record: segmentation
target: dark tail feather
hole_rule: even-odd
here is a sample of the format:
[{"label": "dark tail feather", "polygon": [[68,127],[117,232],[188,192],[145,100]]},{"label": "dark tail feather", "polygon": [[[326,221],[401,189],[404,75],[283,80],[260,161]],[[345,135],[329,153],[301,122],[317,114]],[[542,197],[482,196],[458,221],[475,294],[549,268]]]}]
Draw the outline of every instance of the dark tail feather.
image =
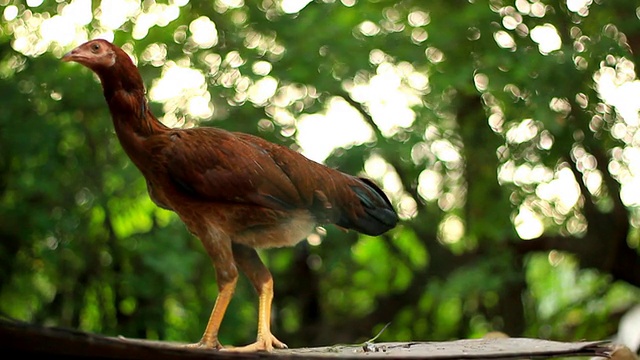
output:
[{"label": "dark tail feather", "polygon": [[362,233],[373,236],[379,235],[395,227],[398,221],[398,217],[389,200],[382,190],[370,180],[365,178],[358,178],[361,186],[355,185],[351,187],[360,201],[366,213],[356,218],[349,218],[343,215],[335,224],[346,228],[350,228]]}]

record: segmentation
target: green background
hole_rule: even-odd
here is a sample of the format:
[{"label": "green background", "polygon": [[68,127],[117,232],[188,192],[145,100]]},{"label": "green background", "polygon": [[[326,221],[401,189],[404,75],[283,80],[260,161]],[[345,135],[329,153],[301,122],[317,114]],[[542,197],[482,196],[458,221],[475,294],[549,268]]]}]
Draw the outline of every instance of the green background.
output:
[{"label": "green background", "polygon": [[[361,145],[335,149],[325,163],[356,175],[371,156],[384,159],[403,187],[392,197],[397,208],[407,210],[399,227],[376,239],[327,226],[320,247],[303,242],[295,247],[260,252],[275,278],[273,333],[290,346],[361,342],[369,338],[390,322],[380,341],[441,340],[483,336],[488,331],[561,340],[601,339],[616,333],[618,317],[640,300],[639,209],[621,202],[621,189],[634,173],[633,163],[622,154],[638,147],[638,125],[627,124],[614,107],[603,102],[596,90],[594,74],[606,67],[621,72],[637,62],[640,51],[640,23],[636,1],[594,1],[579,15],[560,1],[384,1],[313,1],[294,15],[283,12],[278,1],[192,1],[180,7],[178,17],[134,40],[135,15],[116,30],[114,42],[142,60],[146,48],[162,45],[167,55],[160,63],[138,60],[147,89],[161,76],[163,60],[186,61],[205,75],[215,113],[208,120],[188,119],[199,124],[252,133],[295,148],[295,125],[274,120],[276,110],[289,112],[293,118],[321,112],[337,96],[349,103],[373,129],[376,139]],[[27,25],[32,18],[48,19],[63,11],[66,1],[46,1],[33,7],[22,1],[0,0],[0,14],[16,5],[17,17],[0,19],[0,311],[3,316],[44,325],[55,325],[112,335],[193,342],[201,337],[217,291],[213,269],[198,240],[192,237],[174,214],[160,209],[149,200],[143,179],[117,143],[97,79],[86,68],[58,61],[72,46],[53,42],[31,53],[15,50],[25,38],[35,41],[47,35]],[[428,86],[415,90],[419,101],[411,107],[416,121],[389,134],[380,131],[369,107],[347,91],[354,82],[365,83],[378,72],[382,63],[411,69],[428,77]],[[504,164],[549,170],[552,175],[568,168],[582,195],[571,209],[539,195],[542,182],[508,182],[497,177]],[[254,341],[258,301],[248,281],[241,279],[222,326],[221,343],[237,345]],[[279,90],[262,105],[246,100],[246,86],[263,78],[251,69],[256,61],[268,61]],[[202,49],[189,42],[189,23],[203,15],[215,23],[219,40],[214,47]],[[541,236],[522,241],[513,224],[523,203],[537,213],[545,227]],[[563,42],[560,49],[543,55],[529,35],[531,28],[552,23]],[[421,173],[427,169],[442,179],[435,196],[425,198],[418,188]],[[534,136],[519,142],[510,141],[507,132],[529,118]],[[446,139],[461,156],[456,162],[436,156],[433,143]],[[458,241],[447,241],[442,226],[454,218],[465,227]],[[278,92],[290,86],[305,90],[299,99],[284,104],[276,99]],[[91,37],[103,30],[95,17],[81,30]],[[496,42],[497,32],[507,32],[514,45],[505,49]],[[139,11],[151,13],[161,1],[143,1]],[[587,187],[587,179],[597,173],[602,180],[596,188]],[[365,34],[361,25],[368,20],[376,31]],[[161,116],[163,105],[151,102],[152,111]],[[544,16],[536,16],[530,8],[543,6]],[[509,29],[507,18],[519,21],[519,27]],[[94,16],[101,12],[99,1],[92,2]],[[501,126],[487,120],[498,113]],[[211,67],[211,54],[222,60]],[[484,75],[487,86],[474,85]],[[224,61],[239,55],[242,62]]]}]

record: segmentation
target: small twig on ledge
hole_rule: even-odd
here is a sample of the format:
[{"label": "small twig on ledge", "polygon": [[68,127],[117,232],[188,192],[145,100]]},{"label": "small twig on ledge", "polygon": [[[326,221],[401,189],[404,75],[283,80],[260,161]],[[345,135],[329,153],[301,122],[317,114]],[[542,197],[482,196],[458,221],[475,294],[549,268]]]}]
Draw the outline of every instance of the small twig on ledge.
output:
[{"label": "small twig on ledge", "polygon": [[379,347],[372,343],[387,329],[387,327],[392,323],[390,322],[389,322],[379,331],[377,335],[363,343],[362,346],[364,352],[377,352],[381,351],[385,352],[386,348],[385,346]]}]

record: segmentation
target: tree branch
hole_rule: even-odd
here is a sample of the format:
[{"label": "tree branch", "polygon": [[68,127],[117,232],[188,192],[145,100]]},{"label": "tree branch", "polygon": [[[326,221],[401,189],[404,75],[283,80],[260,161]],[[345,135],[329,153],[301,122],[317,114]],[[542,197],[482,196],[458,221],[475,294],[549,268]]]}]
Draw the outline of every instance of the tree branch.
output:
[{"label": "tree branch", "polygon": [[358,111],[363,118],[367,124],[369,124],[374,132],[377,139],[385,139],[381,132],[379,128],[372,117],[369,113],[365,108],[363,104],[356,101],[351,97],[349,93],[340,87],[336,92],[336,95],[342,98],[351,106]]}]

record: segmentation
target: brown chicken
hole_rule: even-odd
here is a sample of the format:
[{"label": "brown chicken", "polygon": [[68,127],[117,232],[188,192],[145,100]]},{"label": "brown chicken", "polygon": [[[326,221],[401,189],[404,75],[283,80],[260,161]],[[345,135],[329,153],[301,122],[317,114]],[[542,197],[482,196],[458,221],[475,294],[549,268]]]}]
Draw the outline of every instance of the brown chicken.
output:
[{"label": "brown chicken", "polygon": [[63,57],[62,61],[75,61],[91,69],[100,79],[118,139],[127,154],[146,179],[149,195],[158,206],[175,211],[191,232],[200,239],[215,267],[219,292],[202,339],[195,346],[222,349],[218,339],[219,328],[237,282],[238,268],[246,274],[259,295],[258,330],[256,343],[235,350],[270,350],[274,348],[286,348],[285,344],[274,337],[270,330],[270,318],[273,293],[273,282],[271,274],[261,261],[255,248],[293,246],[311,233],[318,224],[332,224],[370,235],[379,235],[395,226],[398,218],[390,202],[381,189],[369,180],[348,175],[309,160],[298,153],[255,136],[208,127],[185,129],[168,128],[157,120],[147,106],[143,82],[138,70],[129,57],[122,49],[104,40],[92,40],[74,49]]}]

